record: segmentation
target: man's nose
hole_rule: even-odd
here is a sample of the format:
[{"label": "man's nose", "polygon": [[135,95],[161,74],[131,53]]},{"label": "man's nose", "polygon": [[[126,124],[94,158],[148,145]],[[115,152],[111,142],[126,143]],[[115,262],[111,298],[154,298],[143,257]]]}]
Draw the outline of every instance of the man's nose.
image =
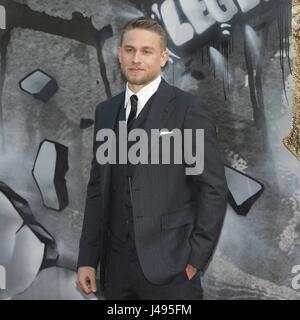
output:
[{"label": "man's nose", "polygon": [[142,62],[140,60],[140,52],[138,51],[136,51],[133,56],[132,59],[133,62],[136,63]]}]

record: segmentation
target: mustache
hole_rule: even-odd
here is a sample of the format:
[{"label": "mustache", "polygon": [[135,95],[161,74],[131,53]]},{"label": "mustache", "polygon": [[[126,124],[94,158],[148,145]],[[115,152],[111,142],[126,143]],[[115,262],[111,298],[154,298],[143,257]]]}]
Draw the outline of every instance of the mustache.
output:
[{"label": "mustache", "polygon": [[129,69],[140,70],[144,70],[144,68],[135,66],[131,66],[131,67],[126,68]]}]

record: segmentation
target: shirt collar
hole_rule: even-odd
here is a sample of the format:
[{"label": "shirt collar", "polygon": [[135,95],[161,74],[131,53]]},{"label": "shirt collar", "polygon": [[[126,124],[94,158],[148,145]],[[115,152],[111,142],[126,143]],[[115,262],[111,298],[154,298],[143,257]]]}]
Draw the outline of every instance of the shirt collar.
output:
[{"label": "shirt collar", "polygon": [[127,81],[126,88],[125,99],[125,103],[124,107],[126,108],[128,104],[128,102],[131,96],[135,94],[138,98],[139,103],[141,106],[142,107],[146,104],[149,99],[157,90],[161,81],[161,77],[159,74],[159,76],[144,87],[136,93],[132,92],[129,88],[128,86],[128,82]]}]

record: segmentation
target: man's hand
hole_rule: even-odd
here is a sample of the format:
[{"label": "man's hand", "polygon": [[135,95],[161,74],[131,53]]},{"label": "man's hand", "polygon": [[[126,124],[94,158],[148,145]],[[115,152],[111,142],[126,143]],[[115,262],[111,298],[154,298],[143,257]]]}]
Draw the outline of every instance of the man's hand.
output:
[{"label": "man's hand", "polygon": [[198,271],[198,269],[189,264],[188,264],[185,270],[187,275],[189,279],[190,280]]},{"label": "man's hand", "polygon": [[96,286],[96,271],[93,267],[84,266],[79,268],[77,272],[77,276],[76,283],[85,294],[95,293],[97,289]]}]

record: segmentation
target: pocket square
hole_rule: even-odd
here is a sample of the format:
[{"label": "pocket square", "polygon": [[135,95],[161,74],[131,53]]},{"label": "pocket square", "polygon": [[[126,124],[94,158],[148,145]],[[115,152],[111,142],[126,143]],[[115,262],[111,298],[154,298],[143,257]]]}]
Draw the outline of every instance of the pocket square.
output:
[{"label": "pocket square", "polygon": [[159,135],[161,136],[169,134],[173,134],[173,131],[161,131]]}]

